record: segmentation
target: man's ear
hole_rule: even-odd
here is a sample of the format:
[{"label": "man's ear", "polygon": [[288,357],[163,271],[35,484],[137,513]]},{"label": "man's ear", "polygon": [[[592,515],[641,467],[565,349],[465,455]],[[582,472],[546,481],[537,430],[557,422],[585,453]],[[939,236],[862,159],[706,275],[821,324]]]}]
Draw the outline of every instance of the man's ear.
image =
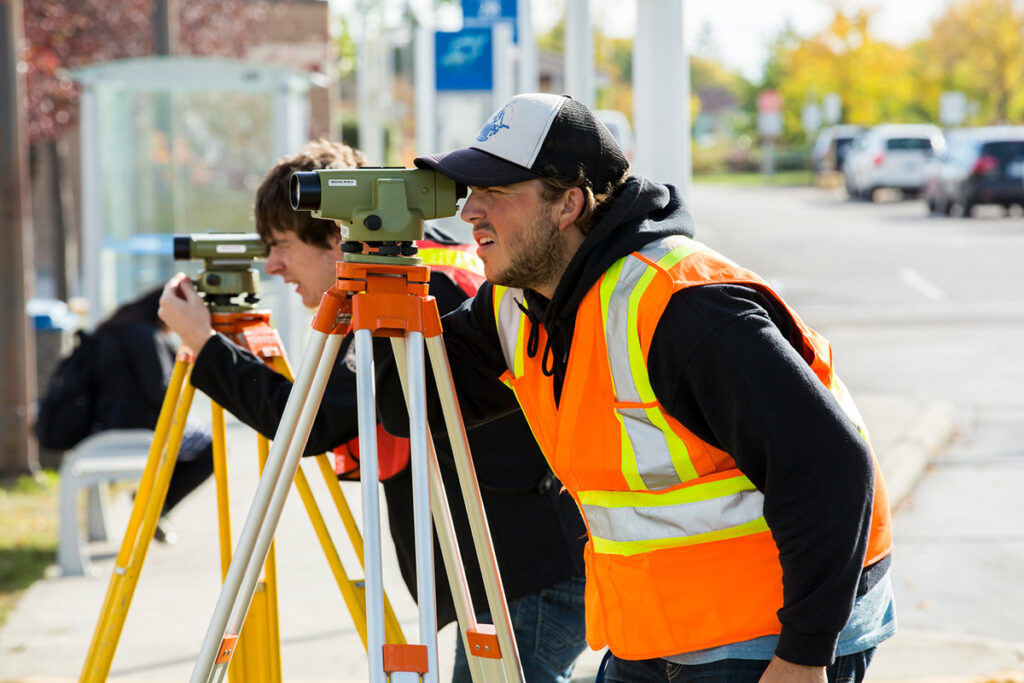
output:
[{"label": "man's ear", "polygon": [[558,219],[559,230],[564,230],[575,223],[575,222],[582,212],[584,207],[584,197],[582,191],[579,187],[574,187],[567,190],[563,196],[561,202],[561,209],[559,210]]}]

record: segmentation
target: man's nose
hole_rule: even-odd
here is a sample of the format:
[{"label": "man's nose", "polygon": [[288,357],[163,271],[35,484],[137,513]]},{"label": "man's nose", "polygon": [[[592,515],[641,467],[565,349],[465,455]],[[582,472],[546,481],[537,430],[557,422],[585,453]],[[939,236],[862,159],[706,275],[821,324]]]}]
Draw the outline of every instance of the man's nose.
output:
[{"label": "man's nose", "polygon": [[275,247],[271,247],[265,265],[265,270],[268,275],[279,275],[283,270],[283,263],[279,256]]},{"label": "man's nose", "polygon": [[471,193],[465,200],[460,215],[461,219],[471,223],[482,218],[484,214],[481,202],[476,198],[475,194]]}]

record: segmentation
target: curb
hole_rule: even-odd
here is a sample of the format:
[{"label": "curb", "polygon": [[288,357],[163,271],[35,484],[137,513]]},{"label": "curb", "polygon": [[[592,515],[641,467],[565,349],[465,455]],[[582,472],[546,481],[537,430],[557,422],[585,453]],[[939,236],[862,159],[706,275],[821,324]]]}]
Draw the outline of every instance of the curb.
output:
[{"label": "curb", "polygon": [[925,471],[931,459],[954,438],[957,432],[953,406],[949,402],[936,401],[926,406],[920,414],[903,434],[879,456],[881,466],[893,509],[898,507],[910,494]]}]

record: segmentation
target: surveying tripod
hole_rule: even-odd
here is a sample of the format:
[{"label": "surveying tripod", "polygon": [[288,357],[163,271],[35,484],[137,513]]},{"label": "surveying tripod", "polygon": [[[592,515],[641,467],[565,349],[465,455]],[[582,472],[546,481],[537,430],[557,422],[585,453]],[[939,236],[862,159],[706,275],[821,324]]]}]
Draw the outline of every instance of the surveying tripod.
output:
[{"label": "surveying tripod", "polygon": [[[322,298],[304,356],[241,536],[191,677],[191,683],[221,681],[225,676],[255,591],[259,567],[267,555],[291,480],[297,468],[344,334],[354,332],[363,521],[366,538],[366,605],[369,679],[372,683],[418,681],[438,683],[438,666],[431,514],[437,523],[437,532],[473,681],[523,682],[524,678],[445,350],[437,304],[428,291],[430,269],[420,263],[412,238],[360,241],[352,227],[361,223],[374,232],[396,219],[400,228],[417,223],[421,239],[424,210],[404,211],[407,201],[432,197],[434,176],[430,171],[360,169],[296,173],[310,181],[319,174],[337,176],[323,186],[366,189],[367,215],[352,221],[342,247],[345,259],[337,263],[337,282]],[[410,415],[410,453],[413,496],[420,644],[401,644],[386,638],[382,577],[372,337],[390,337]],[[424,339],[429,352],[481,572],[493,624],[477,624],[427,420]],[[451,211],[454,215],[455,184],[450,181]],[[293,208],[299,208],[293,179]],[[323,217],[342,218],[325,211]]]},{"label": "surveying tripod", "polygon": [[[189,380],[195,356],[184,346],[178,353],[172,376],[165,394],[146,465],[137,490],[132,511],[80,678],[80,683],[106,681],[150,543],[164,504],[195,391]],[[237,652],[239,661],[231,673],[231,681],[278,683],[281,679],[280,640],[278,624],[275,558],[272,547],[268,552],[259,589],[253,603],[253,616],[246,628],[246,646]],[[269,323],[270,312],[254,310],[250,302],[244,305],[226,303],[222,295],[207,295],[214,329],[248,350],[291,381],[292,375],[277,332]],[[340,591],[362,641],[367,647],[366,618],[361,582],[349,578],[315,500],[307,478],[300,467],[293,479]],[[211,401],[213,459],[217,498],[222,581],[232,561],[231,534],[228,494],[224,409]],[[363,544],[360,532],[326,454],[315,458],[360,564],[363,560]],[[385,595],[386,628],[389,638],[401,644],[406,639]],[[270,450],[268,439],[257,433],[260,471],[264,470]],[[204,278],[197,283],[202,292]]]}]

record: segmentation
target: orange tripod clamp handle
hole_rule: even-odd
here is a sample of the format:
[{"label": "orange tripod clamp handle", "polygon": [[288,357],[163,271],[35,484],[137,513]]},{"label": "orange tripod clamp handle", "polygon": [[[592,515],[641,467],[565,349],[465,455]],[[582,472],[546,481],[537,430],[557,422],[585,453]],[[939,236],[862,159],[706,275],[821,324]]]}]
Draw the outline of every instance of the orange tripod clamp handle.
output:
[{"label": "orange tripod clamp handle", "polygon": [[285,353],[278,333],[270,324],[270,311],[247,311],[245,312],[215,313],[211,315],[212,325],[214,330],[227,336],[239,345],[265,360],[274,357],[284,357]]},{"label": "orange tripod clamp handle", "polygon": [[427,337],[440,335],[440,319],[435,301],[429,294],[430,268],[422,265],[396,265],[342,261],[337,264],[338,279],[333,287],[325,293],[313,323],[314,329],[324,333],[336,333],[342,330],[338,320],[351,320],[351,329],[370,329],[375,336],[399,337],[414,331],[422,332]]}]

